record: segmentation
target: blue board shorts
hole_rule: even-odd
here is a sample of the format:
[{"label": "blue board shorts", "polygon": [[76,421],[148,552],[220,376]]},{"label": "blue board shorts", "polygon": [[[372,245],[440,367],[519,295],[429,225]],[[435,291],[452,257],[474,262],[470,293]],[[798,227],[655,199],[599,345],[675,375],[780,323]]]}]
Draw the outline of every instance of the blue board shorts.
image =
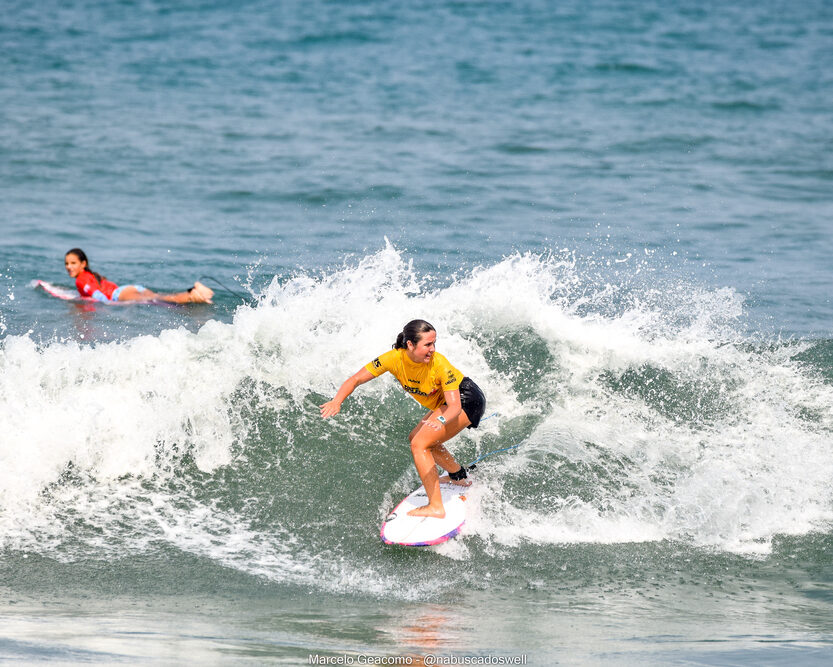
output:
[{"label": "blue board shorts", "polygon": [[116,288],[113,293],[110,300],[114,302],[118,301],[121,292],[124,288],[128,287],[132,287],[136,289],[140,293],[145,292],[145,287],[141,285],[126,285]]}]

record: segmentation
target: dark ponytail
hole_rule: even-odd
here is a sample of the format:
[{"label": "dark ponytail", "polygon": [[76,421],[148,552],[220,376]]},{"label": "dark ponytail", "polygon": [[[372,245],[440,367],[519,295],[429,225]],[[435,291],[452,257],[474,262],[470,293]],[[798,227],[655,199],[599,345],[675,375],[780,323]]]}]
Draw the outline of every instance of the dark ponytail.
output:
[{"label": "dark ponytail", "polygon": [[436,330],[433,326],[425,320],[416,319],[407,323],[403,329],[398,335],[396,341],[393,346],[393,349],[407,349],[407,342],[412,342],[415,346],[423,334]]},{"label": "dark ponytail", "polygon": [[93,271],[90,267],[88,258],[82,249],[78,248],[74,248],[65,253],[65,256],[72,254],[76,256],[82,262],[86,262],[86,270],[93,274],[100,284],[105,278],[98,273]]}]

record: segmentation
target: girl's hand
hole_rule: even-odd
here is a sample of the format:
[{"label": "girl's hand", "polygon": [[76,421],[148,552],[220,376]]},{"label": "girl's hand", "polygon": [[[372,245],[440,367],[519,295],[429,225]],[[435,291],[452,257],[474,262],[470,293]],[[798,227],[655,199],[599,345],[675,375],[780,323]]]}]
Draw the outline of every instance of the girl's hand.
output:
[{"label": "girl's hand", "polygon": [[334,399],[325,403],[320,406],[320,411],[321,417],[326,419],[339,413],[342,404]]},{"label": "girl's hand", "polygon": [[339,413],[343,401],[360,385],[375,378],[366,368],[362,368],[356,373],[345,381],[340,388],[333,399],[319,406],[321,417],[326,419]]},{"label": "girl's hand", "polygon": [[443,428],[443,426],[439,423],[433,420],[426,420],[424,423],[430,428],[434,430],[440,432]]}]

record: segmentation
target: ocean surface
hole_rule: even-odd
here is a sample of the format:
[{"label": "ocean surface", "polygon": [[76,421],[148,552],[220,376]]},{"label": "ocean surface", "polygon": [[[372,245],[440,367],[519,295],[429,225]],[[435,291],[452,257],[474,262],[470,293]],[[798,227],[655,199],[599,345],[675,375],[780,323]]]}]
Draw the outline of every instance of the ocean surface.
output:
[{"label": "ocean surface", "polygon": [[[403,2],[148,0],[7,0],[0,22],[0,661],[111,664],[360,664],[397,659],[399,664],[640,664],[789,665],[833,662],[833,48],[833,5],[825,0],[479,2],[444,0]],[[406,437],[423,412],[388,376],[362,387],[325,423],[317,413],[344,379],[389,347],[404,323],[417,316],[437,326],[439,350],[486,391],[488,419],[450,444],[463,463],[514,445],[481,461],[465,533],[445,545],[417,551],[383,546],[378,527],[392,506],[418,483]],[[84,248],[93,268],[115,282],[177,292],[199,279],[217,291],[213,306],[97,305],[56,300],[31,284],[38,279],[72,288],[62,258],[71,247]]]}]

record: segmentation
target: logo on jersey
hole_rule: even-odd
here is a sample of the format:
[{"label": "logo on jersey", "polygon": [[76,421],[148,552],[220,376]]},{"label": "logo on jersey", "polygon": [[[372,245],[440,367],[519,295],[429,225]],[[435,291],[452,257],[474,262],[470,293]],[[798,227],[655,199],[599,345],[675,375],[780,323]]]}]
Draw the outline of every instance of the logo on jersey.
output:
[{"label": "logo on jersey", "polygon": [[434,394],[438,391],[435,387],[430,393],[426,393],[415,387],[411,387],[407,385],[402,385],[403,389],[407,392],[411,394],[420,395],[418,396],[428,397]]},{"label": "logo on jersey", "polygon": [[373,367],[376,369],[378,369],[382,367],[382,365],[379,358],[377,357],[371,362]]}]

